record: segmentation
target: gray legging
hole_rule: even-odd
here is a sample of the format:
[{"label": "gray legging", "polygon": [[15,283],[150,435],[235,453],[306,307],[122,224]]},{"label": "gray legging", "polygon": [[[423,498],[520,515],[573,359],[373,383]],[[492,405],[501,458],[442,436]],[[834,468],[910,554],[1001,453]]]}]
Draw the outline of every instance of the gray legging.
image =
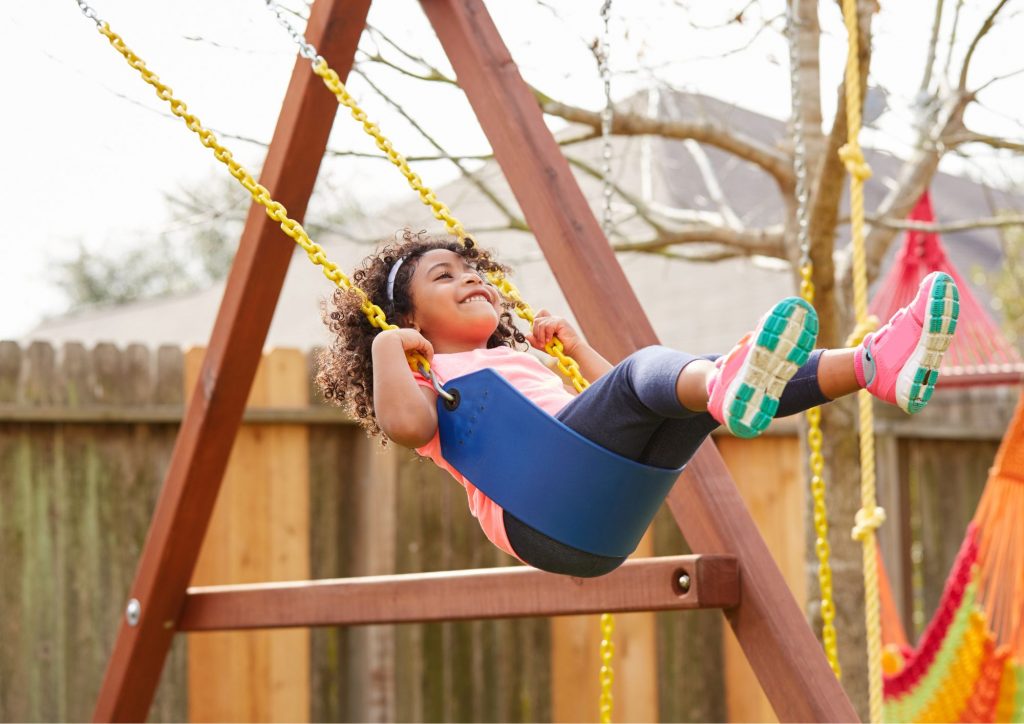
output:
[{"label": "gray legging", "polygon": [[[633,353],[574,399],[556,415],[561,422],[597,444],[632,460],[656,467],[679,468],[687,463],[705,439],[719,425],[709,413],[688,410],[679,403],[676,393],[676,381],[683,368],[696,359],[716,360],[718,355],[697,356],[653,345]],[[529,526],[505,511],[504,522],[509,541],[517,555],[531,566],[554,573],[583,577],[602,576],[618,567],[626,558],[601,556],[576,549],[554,540]],[[816,380],[821,350],[815,350],[785,388],[775,418],[791,415],[828,402]]]}]

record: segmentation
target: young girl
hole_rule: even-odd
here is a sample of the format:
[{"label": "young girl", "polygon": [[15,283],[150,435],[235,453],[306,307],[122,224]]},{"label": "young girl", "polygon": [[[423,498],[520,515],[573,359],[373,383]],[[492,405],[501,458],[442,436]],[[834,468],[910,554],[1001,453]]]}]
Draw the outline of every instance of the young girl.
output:
[{"label": "young girl", "polygon": [[[450,237],[431,237],[406,231],[401,241],[385,246],[365,260],[352,278],[400,329],[379,332],[365,320],[358,295],[337,290],[325,320],[336,338],[321,355],[317,380],[328,397],[345,404],[371,434],[382,435],[427,457],[452,474],[467,490],[470,510],[494,545],[528,564],[550,572],[586,577],[606,574],[624,561],[571,548],[537,531],[499,507],[445,461],[440,451],[435,390],[430,380],[410,369],[406,355],[415,351],[425,356],[440,384],[485,367],[495,370],[539,407],[602,447],[649,466],[682,468],[710,432],[723,423],[735,436],[756,437],[773,418],[794,414],[863,388],[910,413],[920,411],[931,397],[943,353],[949,346],[958,315],[957,292],[950,276],[934,272],[923,280],[915,300],[856,348],[814,351],[818,322],[812,306],[792,296],[777,303],[728,355],[703,357],[656,346],[639,350],[614,367],[589,346],[566,321],[541,309],[528,336],[516,329],[509,304],[485,278],[487,271],[509,271],[471,243],[463,246]],[[592,385],[575,397],[557,374],[525,351],[527,344],[541,350],[556,334]]]}]

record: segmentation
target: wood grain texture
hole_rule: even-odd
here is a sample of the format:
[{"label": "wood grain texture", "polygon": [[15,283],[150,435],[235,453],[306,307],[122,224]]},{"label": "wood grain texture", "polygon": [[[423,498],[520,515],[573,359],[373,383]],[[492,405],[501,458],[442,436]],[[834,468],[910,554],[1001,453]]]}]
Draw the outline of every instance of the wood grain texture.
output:
[{"label": "wood grain texture", "polygon": [[[365,577],[348,579],[189,588],[178,628],[186,631],[461,620],[629,611],[731,607],[737,600],[739,574],[735,559],[727,556],[681,556],[630,561],[611,574],[595,579],[576,579],[522,567]],[[693,583],[687,593],[677,590],[675,582],[683,571],[689,574]]]},{"label": "wood grain texture", "polygon": [[[803,517],[806,483],[803,476],[802,449],[797,438],[760,438],[753,440],[742,440],[724,435],[716,440],[719,450],[756,525],[796,601],[806,601],[805,549]],[[770,703],[757,684],[757,678],[731,629],[724,629],[724,654],[727,719],[731,722],[769,722],[777,720]]]},{"label": "wood grain texture", "polygon": [[[137,598],[142,605],[138,626],[121,625],[94,714],[96,720],[144,720],[175,629],[176,621],[209,519],[294,246],[259,205],[251,206],[211,338],[198,385],[192,395],[131,590],[126,598]],[[303,217],[337,109],[337,101],[310,70],[307,62],[299,57],[296,62],[260,180],[297,220]],[[369,0],[345,3],[338,0],[322,0],[314,5],[305,34],[343,78],[348,74],[369,7]]]},{"label": "wood grain texture", "polygon": [[[174,426],[164,424],[66,425],[57,420],[43,424],[0,424],[0,612],[0,721],[83,721],[90,715],[123,606],[123,591],[127,589],[175,434]],[[13,342],[0,344],[0,400],[27,411],[53,405],[71,414],[118,399],[141,410],[157,401],[156,389],[170,377],[180,389],[181,375],[149,364],[135,347],[119,351],[107,345],[93,351],[75,343],[57,349],[41,343],[23,349]],[[183,642],[173,647],[151,710],[155,720],[177,721],[185,718],[186,683]]]},{"label": "wood grain texture", "polygon": [[[294,579],[309,576],[309,449],[307,428],[293,425],[243,427],[238,433],[192,580],[193,585]],[[193,722],[216,721],[304,721],[310,719],[310,638],[308,629],[285,631],[260,631],[189,635],[189,720]],[[276,350],[262,357],[249,397],[250,405],[300,407],[307,404],[306,358],[295,350]],[[199,374],[203,351],[195,348],[186,355],[185,388],[190,388]]]}]

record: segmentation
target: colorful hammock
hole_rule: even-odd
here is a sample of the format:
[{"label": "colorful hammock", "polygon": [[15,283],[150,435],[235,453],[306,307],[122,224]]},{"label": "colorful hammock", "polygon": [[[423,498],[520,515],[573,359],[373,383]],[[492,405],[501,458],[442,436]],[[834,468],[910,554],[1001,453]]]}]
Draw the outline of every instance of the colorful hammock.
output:
[{"label": "colorful hammock", "polygon": [[1022,396],[996,457],[983,494],[945,586],[936,612],[914,649],[907,645],[897,618],[888,615],[883,625],[883,640],[887,648],[883,717],[888,722],[1024,722],[1024,541],[1024,400]]},{"label": "colorful hammock", "polygon": [[[1024,462],[1024,400],[1023,396],[1001,445],[974,518],[970,524],[935,613],[915,648],[908,644],[883,568],[879,565],[883,645],[883,720],[891,722],[1024,722]],[[982,383],[999,371],[1020,374],[1022,356],[1008,343],[950,260],[938,234],[911,229],[871,303],[871,312],[884,320],[913,297],[922,278],[933,269],[947,272],[956,280],[962,293],[959,330],[944,360],[942,378],[968,377]],[[930,196],[926,191],[908,218],[915,221],[934,222]],[[1004,381],[1015,378],[1010,374],[996,381]]]}]

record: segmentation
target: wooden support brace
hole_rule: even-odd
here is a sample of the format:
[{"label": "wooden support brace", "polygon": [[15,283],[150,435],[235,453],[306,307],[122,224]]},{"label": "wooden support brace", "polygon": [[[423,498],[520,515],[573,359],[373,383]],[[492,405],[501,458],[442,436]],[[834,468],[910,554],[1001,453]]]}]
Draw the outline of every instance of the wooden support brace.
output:
[{"label": "wooden support brace", "polygon": [[486,569],[296,582],[214,586],[190,588],[178,627],[190,632],[234,629],[422,622],[612,612],[734,607],[739,599],[739,572],[735,557],[697,555],[631,560],[610,575],[593,579],[570,578],[523,567]]},{"label": "wooden support brace", "polygon": [[[93,717],[99,721],[144,721],[159,680],[237,430],[294,247],[258,204],[250,209],[198,381],[186,412],[129,596],[138,604],[135,626],[123,619],[103,681]],[[302,219],[337,110],[337,101],[300,57],[296,63],[260,180],[295,219]],[[314,5],[306,35],[343,78],[349,71],[371,0],[322,0]]]},{"label": "wooden support brace", "polygon": [[[609,359],[618,360],[640,347],[657,343],[656,336],[544,120],[536,100],[524,82],[481,0],[420,0],[446,52],[530,226],[538,240],[588,340]],[[854,721],[858,716],[832,673],[823,652],[759,534],[715,446],[707,440],[669,496],[669,504],[687,542],[695,553],[734,555],[742,562],[741,603],[726,616],[781,721]]]}]

